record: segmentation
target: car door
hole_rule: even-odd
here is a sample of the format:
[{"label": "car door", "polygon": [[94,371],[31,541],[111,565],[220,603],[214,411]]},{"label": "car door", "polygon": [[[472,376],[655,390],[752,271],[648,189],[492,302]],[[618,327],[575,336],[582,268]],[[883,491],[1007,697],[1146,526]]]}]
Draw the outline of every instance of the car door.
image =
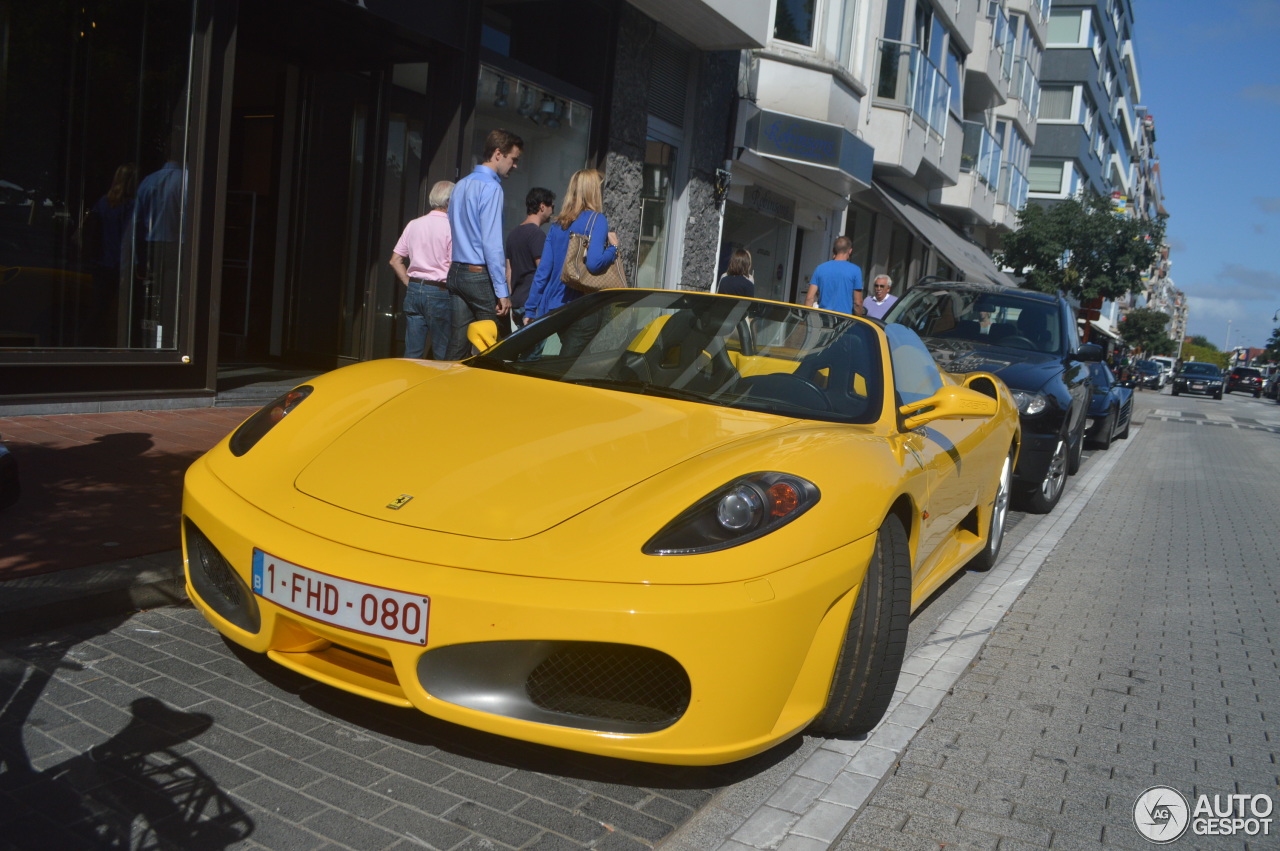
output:
[{"label": "car door", "polygon": [[[974,471],[977,465],[966,463],[965,453],[974,442],[976,430],[986,421],[976,418],[961,420],[940,420],[900,434],[904,447],[923,468],[926,483],[920,512],[920,531],[913,572],[916,585],[932,571],[942,558],[951,535],[974,503],[978,485]],[[904,325],[886,325],[886,335],[889,340],[897,407],[934,395],[945,381],[934,359],[918,336]]]}]

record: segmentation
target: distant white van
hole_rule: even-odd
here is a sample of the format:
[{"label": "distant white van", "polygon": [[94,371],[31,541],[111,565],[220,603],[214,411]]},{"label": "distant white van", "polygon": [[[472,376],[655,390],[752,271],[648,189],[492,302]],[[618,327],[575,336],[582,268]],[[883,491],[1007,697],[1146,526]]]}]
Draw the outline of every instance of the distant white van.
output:
[{"label": "distant white van", "polygon": [[1165,356],[1153,356],[1148,359],[1154,362],[1160,364],[1162,371],[1162,383],[1166,385],[1171,381],[1175,370],[1176,362],[1176,358]]}]

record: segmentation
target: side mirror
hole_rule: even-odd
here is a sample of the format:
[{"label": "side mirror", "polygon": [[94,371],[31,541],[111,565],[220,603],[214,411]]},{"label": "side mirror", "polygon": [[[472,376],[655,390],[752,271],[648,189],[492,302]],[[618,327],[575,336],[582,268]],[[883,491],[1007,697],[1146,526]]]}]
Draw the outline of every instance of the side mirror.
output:
[{"label": "side mirror", "polygon": [[[904,423],[904,430],[912,430],[933,421],[943,419],[961,419],[975,417],[990,417],[995,415],[1000,407],[997,399],[966,387],[952,385],[943,387],[930,397],[902,406],[898,411],[907,418]],[[909,416],[917,411],[923,411],[915,416]]]},{"label": "side mirror", "polygon": [[1105,350],[1096,344],[1086,343],[1080,346],[1076,354],[1077,359],[1088,362],[1100,362],[1104,360],[1105,356]]}]

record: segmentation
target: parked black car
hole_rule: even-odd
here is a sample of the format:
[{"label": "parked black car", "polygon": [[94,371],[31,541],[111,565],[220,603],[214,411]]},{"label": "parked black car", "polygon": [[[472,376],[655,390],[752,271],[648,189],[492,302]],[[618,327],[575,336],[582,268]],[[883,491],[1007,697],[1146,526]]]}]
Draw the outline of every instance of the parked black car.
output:
[{"label": "parked black car", "polygon": [[1177,396],[1183,393],[1194,393],[1212,396],[1219,400],[1223,398],[1225,380],[1220,368],[1213,364],[1195,361],[1184,363],[1174,379],[1172,395]]},{"label": "parked black car", "polygon": [[1022,446],[1014,477],[1014,493],[1022,507],[1034,513],[1048,513],[1060,499],[1067,477],[1079,471],[1091,397],[1091,379],[1085,362],[1102,361],[1103,351],[1098,345],[1080,345],[1074,314],[1069,304],[1061,297],[1016,288],[976,283],[932,283],[915,286],[892,307],[883,321],[903,324],[919,334],[944,370],[961,373],[983,370],[994,372],[1008,385],[1019,405],[1022,425]]},{"label": "parked black car", "polygon": [[1264,376],[1260,369],[1248,367],[1234,367],[1228,374],[1225,392],[1229,394],[1235,391],[1251,392],[1255,398],[1260,398],[1263,390]]},{"label": "parked black car", "polygon": [[1139,360],[1135,365],[1135,380],[1139,388],[1143,388],[1159,390],[1164,386],[1163,369],[1159,363],[1149,360]]},{"label": "parked black car", "polygon": [[1090,423],[1085,437],[1103,449],[1108,449],[1114,438],[1124,439],[1129,436],[1133,405],[1133,389],[1119,382],[1106,364],[1099,362],[1089,362],[1088,367],[1093,381],[1091,402],[1089,411]]}]

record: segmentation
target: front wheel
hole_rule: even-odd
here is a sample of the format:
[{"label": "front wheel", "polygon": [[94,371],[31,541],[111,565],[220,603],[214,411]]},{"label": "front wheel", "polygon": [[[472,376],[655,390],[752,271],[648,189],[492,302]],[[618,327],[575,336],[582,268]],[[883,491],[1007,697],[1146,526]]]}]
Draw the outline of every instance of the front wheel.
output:
[{"label": "front wheel", "polygon": [[977,570],[988,570],[997,563],[1003,539],[1009,504],[1013,461],[1013,452],[1004,461],[997,484],[996,494],[993,503],[986,545],[970,562],[970,566]]},{"label": "front wheel", "polygon": [[895,689],[905,652],[909,618],[911,589],[910,558],[907,535],[901,521],[892,514],[881,525],[869,564],[848,624],[832,680],[827,703],[810,726],[817,735],[840,737],[856,736],[867,732],[883,717]]},{"label": "front wheel", "polygon": [[1257,399],[1257,398],[1261,398],[1261,391],[1256,391],[1254,394],[1254,398]]},{"label": "front wheel", "polygon": [[1180,395],[1179,391],[1176,387],[1171,391],[1171,395],[1176,397]]},{"label": "front wheel", "polygon": [[1219,390],[1216,394],[1214,398],[1217,400],[1222,400],[1223,396],[1223,391]]},{"label": "front wheel", "polygon": [[1038,488],[1023,497],[1024,507],[1029,513],[1042,514],[1049,513],[1059,502],[1066,483],[1067,473],[1068,440],[1066,435],[1060,435],[1053,454],[1044,476]]}]

